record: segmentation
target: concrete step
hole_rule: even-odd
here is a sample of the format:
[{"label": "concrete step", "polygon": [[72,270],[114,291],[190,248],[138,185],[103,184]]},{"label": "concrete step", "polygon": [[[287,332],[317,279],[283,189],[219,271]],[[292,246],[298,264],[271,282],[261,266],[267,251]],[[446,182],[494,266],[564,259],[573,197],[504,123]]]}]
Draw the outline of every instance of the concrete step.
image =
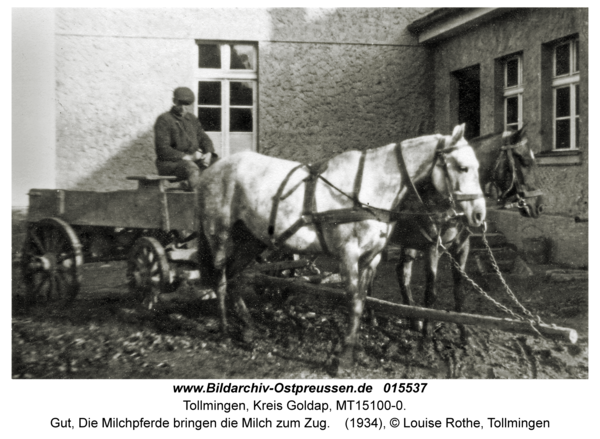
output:
[{"label": "concrete step", "polygon": [[[504,234],[500,232],[495,232],[489,233],[489,232],[485,234],[485,239],[487,240],[489,247],[502,247],[509,243],[508,242]],[[470,241],[471,243],[471,248],[485,248],[483,240],[483,233],[475,233],[471,235]]]}]

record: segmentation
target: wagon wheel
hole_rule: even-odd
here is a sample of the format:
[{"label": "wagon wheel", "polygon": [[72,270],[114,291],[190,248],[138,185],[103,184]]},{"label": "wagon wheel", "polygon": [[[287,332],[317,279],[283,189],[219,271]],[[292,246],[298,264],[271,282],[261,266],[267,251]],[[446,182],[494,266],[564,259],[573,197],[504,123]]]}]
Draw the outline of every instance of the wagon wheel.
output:
[{"label": "wagon wheel", "polygon": [[21,271],[27,290],[27,300],[29,304],[36,303],[41,296],[48,302],[61,300],[72,301],[78,293],[81,285],[81,275],[80,268],[83,263],[82,247],[76,234],[68,224],[59,218],[46,218],[29,225],[21,259]]},{"label": "wagon wheel", "polygon": [[143,237],[137,240],[130,253],[127,265],[127,281],[130,291],[137,300],[141,301],[144,307],[148,309],[152,309],[158,301],[158,294],[171,292],[169,265],[164,248],[159,241],[151,237]]}]

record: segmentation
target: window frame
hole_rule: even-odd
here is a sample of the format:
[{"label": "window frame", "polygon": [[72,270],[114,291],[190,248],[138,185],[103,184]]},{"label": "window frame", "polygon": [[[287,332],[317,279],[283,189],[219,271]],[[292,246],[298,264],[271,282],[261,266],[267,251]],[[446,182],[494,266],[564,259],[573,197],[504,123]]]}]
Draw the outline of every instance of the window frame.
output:
[{"label": "window frame", "polygon": [[[230,124],[230,108],[252,108],[252,141],[251,150],[258,151],[258,123],[257,119],[258,113],[258,43],[247,41],[232,41],[196,40],[196,47],[203,45],[216,45],[220,48],[221,68],[200,68],[199,63],[199,48],[197,52],[197,59],[194,80],[196,91],[200,82],[221,82],[221,105],[201,105],[197,102],[194,109],[195,114],[198,118],[200,108],[221,107],[221,143],[218,147],[223,157],[230,155],[230,141],[231,137]],[[254,47],[255,63],[254,69],[230,69],[232,45],[245,45]],[[253,82],[252,93],[252,106],[230,105],[230,82]]]},{"label": "window frame", "polygon": [[[502,60],[503,78],[503,126],[505,131],[512,129],[515,125],[515,122],[508,124],[508,100],[516,96],[518,100],[517,109],[518,114],[517,117],[516,130],[520,129],[523,125],[523,96],[524,92],[523,79],[523,57],[521,53],[517,54],[511,55]],[[508,86],[508,62],[516,59],[518,62],[518,77],[516,85]]]},{"label": "window frame", "polygon": [[[576,68],[578,61],[578,50],[575,50],[575,46],[579,44],[579,38],[572,38],[553,45],[552,50],[552,70],[551,74],[552,90],[552,151],[575,151],[579,150],[577,131],[580,116],[577,112],[577,89],[580,83],[580,70]],[[557,120],[570,120],[569,148],[557,148]],[[556,76],[557,56],[557,48],[565,45],[569,45],[569,72]],[[557,117],[557,90],[569,87],[569,115],[565,116]]]}]

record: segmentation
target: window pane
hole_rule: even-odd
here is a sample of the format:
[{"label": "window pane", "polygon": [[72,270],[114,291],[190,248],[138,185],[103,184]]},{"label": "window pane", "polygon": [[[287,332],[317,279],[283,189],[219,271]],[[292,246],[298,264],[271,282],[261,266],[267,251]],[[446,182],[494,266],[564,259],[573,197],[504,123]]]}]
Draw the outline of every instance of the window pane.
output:
[{"label": "window pane", "polygon": [[519,61],[516,57],[506,62],[506,83],[505,87],[510,87],[519,85]]},{"label": "window pane", "polygon": [[555,51],[556,55],[556,59],[555,76],[558,76],[570,73],[570,46],[568,43],[556,47]]},{"label": "window pane", "polygon": [[230,82],[230,105],[244,105],[251,106],[253,103],[253,82]]},{"label": "window pane", "polygon": [[506,99],[506,123],[509,124],[518,123],[518,97],[514,96]]},{"label": "window pane", "polygon": [[231,69],[256,70],[256,51],[254,46],[248,45],[231,45]]},{"label": "window pane", "polygon": [[230,111],[230,132],[252,132],[252,109],[240,108],[231,108]]},{"label": "window pane", "polygon": [[575,121],[576,133],[576,137],[575,141],[576,141],[575,147],[578,148],[579,148],[580,129],[580,127],[579,118],[576,118]]},{"label": "window pane", "polygon": [[576,85],[575,88],[575,96],[576,114],[578,117],[580,113],[579,112],[579,85]]},{"label": "window pane", "polygon": [[569,118],[564,120],[556,120],[556,149],[566,149],[570,148],[570,122]]},{"label": "window pane", "polygon": [[578,72],[579,70],[579,40],[575,40],[574,43],[574,63],[575,67],[574,68],[574,72]]},{"label": "window pane", "polygon": [[198,105],[221,105],[221,81],[215,81],[213,82],[199,82],[198,87]]},{"label": "window pane", "polygon": [[221,108],[211,108],[201,107],[197,110],[199,115],[198,117],[205,131],[221,131]]},{"label": "window pane", "polygon": [[556,117],[566,117],[570,116],[570,87],[564,87],[556,89]]},{"label": "window pane", "polygon": [[210,45],[202,44],[198,45],[199,49],[199,68],[221,68],[220,46],[214,44]]}]

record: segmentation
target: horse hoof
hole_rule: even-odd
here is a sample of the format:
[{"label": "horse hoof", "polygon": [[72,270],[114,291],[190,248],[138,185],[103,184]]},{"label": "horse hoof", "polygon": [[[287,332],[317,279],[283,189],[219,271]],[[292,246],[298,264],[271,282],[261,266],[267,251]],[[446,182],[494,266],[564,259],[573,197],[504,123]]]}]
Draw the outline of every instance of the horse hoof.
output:
[{"label": "horse hoof", "polygon": [[253,328],[245,328],[241,333],[241,341],[247,344],[251,344],[254,340],[255,336],[255,332]]},{"label": "horse hoof", "polygon": [[354,359],[353,352],[351,351],[345,351],[339,355],[338,360],[338,368],[340,372],[347,372],[351,370],[353,368],[354,364]]},{"label": "horse hoof", "polygon": [[411,329],[418,332],[424,332],[424,328],[423,321],[417,320],[411,320]]},{"label": "horse hoof", "polygon": [[337,377],[339,372],[339,359],[336,357],[332,357],[328,362],[327,360],[326,366],[325,368],[327,373],[332,377]]}]

